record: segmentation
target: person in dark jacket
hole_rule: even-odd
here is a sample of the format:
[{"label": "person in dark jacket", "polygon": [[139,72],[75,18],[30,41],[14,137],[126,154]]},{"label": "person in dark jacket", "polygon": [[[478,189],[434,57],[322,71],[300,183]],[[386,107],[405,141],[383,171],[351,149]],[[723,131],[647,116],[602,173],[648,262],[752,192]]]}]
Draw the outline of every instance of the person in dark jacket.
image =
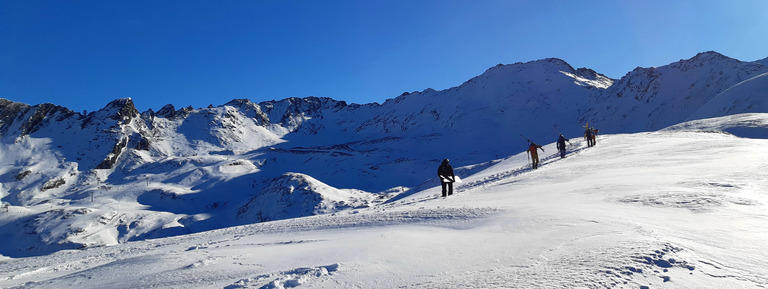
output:
[{"label": "person in dark jacket", "polygon": [[557,147],[560,153],[561,158],[565,158],[566,154],[566,144],[564,143],[568,142],[570,144],[569,140],[565,138],[561,133],[557,141]]},{"label": "person in dark jacket", "polygon": [[537,169],[539,165],[539,160],[537,152],[537,149],[542,149],[540,150],[544,151],[543,147],[532,142],[531,142],[528,149],[528,152],[530,155],[532,163],[532,169]]},{"label": "person in dark jacket", "polygon": [[452,185],[455,180],[453,171],[452,167],[449,163],[449,159],[445,159],[439,167],[437,172],[441,182],[442,190],[442,197],[446,197],[448,195],[453,195],[453,185]]},{"label": "person in dark jacket", "polygon": [[592,128],[587,127],[585,131],[585,136],[584,134],[585,139],[587,142],[588,147],[590,147],[594,146],[594,142],[593,133],[594,133]]}]

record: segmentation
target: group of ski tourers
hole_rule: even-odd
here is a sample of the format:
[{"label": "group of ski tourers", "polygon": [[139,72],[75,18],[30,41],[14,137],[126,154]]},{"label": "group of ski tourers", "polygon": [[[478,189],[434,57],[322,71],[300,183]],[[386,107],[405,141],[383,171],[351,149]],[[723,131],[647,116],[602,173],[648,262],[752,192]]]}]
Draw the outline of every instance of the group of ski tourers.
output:
[{"label": "group of ski tourers", "polygon": [[[529,156],[532,163],[532,169],[537,169],[539,165],[539,160],[537,150],[540,149],[544,151],[543,147],[534,143],[533,141],[527,140],[529,144],[527,152]],[[597,128],[591,127],[587,124],[585,127],[584,137],[587,142],[588,147],[593,147],[596,143],[596,136],[598,132]],[[570,143],[568,139],[558,132],[559,137],[556,143],[561,158],[566,158],[566,142]],[[556,133],[558,131],[555,129]]]},{"label": "group of ski tourers", "polygon": [[[440,166],[438,168],[438,176],[440,180],[442,189],[442,198],[453,194],[453,183],[455,182],[455,178],[452,167],[450,164],[448,159],[444,159]],[[526,139],[529,143],[527,153],[532,163],[532,169],[537,169],[539,165],[538,151],[539,149],[544,153],[544,148],[530,140]],[[587,147],[593,147],[596,143],[596,136],[598,132],[597,128],[591,127],[587,124],[585,127],[584,137],[587,142]],[[559,136],[556,145],[561,158],[566,158],[566,142],[571,145],[570,141],[558,132]]]},{"label": "group of ski tourers", "polygon": [[587,124],[584,136],[587,141],[588,145],[588,147],[593,147],[596,143],[596,138],[598,131],[597,129],[593,127],[589,127],[588,124]]}]

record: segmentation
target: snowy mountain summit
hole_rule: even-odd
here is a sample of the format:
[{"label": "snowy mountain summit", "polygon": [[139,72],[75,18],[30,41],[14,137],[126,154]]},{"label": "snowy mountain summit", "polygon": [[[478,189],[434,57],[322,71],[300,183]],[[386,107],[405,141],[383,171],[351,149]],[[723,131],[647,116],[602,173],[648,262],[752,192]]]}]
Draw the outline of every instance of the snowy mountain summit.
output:
[{"label": "snowy mountain summit", "polygon": [[[754,138],[755,144],[768,138],[768,76],[766,61],[744,62],[713,52],[707,52],[662,67],[636,68],[620,79],[611,79],[589,68],[576,69],[556,58],[496,66],[458,86],[440,91],[429,89],[400,95],[383,103],[353,104],[328,98],[306,97],[256,103],[240,98],[216,107],[179,109],[169,104],[157,111],[138,112],[130,98],[114,100],[100,110],[82,114],[54,104],[27,105],[0,98],[0,198],[4,204],[0,216],[0,254],[9,260],[35,260],[33,256],[53,256],[71,249],[107,250],[111,247],[175,240],[171,243],[245,230],[277,234],[281,225],[296,232],[338,228],[424,223],[452,228],[512,209],[508,206],[495,207],[494,202],[477,200],[478,207],[435,206],[433,195],[439,183],[434,173],[441,160],[450,158],[456,173],[466,181],[457,185],[458,196],[507,189],[516,183],[524,187],[533,175],[572,160],[571,165],[587,171],[593,168],[570,157],[558,162],[554,156],[542,156],[543,170],[525,169],[527,139],[543,145],[554,142],[560,132],[571,138],[570,150],[579,157],[597,153],[603,144],[587,149],[579,140],[586,124],[598,128],[616,153],[595,166],[620,166],[621,148],[637,151],[621,141],[645,141],[628,134],[655,132],[674,135],[677,145],[709,138],[734,145],[735,136]],[[726,204],[761,205],[751,197],[717,193],[717,189],[728,191],[754,186],[748,183],[702,182],[691,184],[713,192],[704,203],[692,193],[681,197],[672,192],[647,195],[626,184],[615,184],[630,193],[609,197],[612,204],[681,207],[699,211]],[[637,279],[619,277],[677,268],[694,271],[693,258],[683,251],[683,244],[646,242],[659,251],[650,255],[633,246],[624,260],[651,260],[613,269],[617,277],[605,276],[595,279],[615,287]],[[267,281],[279,288],[291,282],[306,282],[344,270],[344,264],[332,263],[230,281],[228,288],[261,287]],[[15,286],[28,275],[12,270],[0,282]],[[424,283],[434,287],[464,287],[450,279]],[[764,278],[744,274],[743,284],[764,284]],[[311,236],[299,243],[324,241],[328,236]],[[687,258],[687,263],[670,261],[665,254]],[[570,285],[588,287],[598,284],[584,280]],[[563,278],[580,275],[579,270],[558,275]],[[573,180],[572,187],[576,193],[583,184]],[[545,145],[547,155],[556,151],[553,145]],[[193,269],[214,261],[204,261],[186,269]],[[30,287],[45,287],[45,283],[29,283]],[[665,138],[655,135],[649,139],[660,141]],[[536,210],[537,218],[547,213]],[[480,247],[477,254],[489,254]]]}]

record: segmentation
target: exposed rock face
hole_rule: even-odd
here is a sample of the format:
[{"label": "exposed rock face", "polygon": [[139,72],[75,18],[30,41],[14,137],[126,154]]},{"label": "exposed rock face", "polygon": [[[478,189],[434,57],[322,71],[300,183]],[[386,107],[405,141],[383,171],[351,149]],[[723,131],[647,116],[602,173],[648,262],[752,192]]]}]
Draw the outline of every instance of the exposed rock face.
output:
[{"label": "exposed rock face", "polygon": [[41,126],[45,125],[45,122],[58,121],[75,116],[74,112],[64,107],[48,103],[31,106],[24,104],[18,103],[3,99],[0,99],[0,133],[5,134],[12,127],[18,130],[19,135],[26,135],[31,134],[39,130]]},{"label": "exposed rock face", "polygon": [[231,106],[236,108],[242,112],[246,117],[253,118],[257,124],[264,126],[270,124],[270,120],[267,114],[263,112],[260,105],[254,103],[247,99],[235,99],[224,105],[227,106]]},{"label": "exposed rock face", "polygon": [[136,146],[135,149],[138,150],[148,151],[150,150],[151,142],[148,138],[142,136],[139,142]]},{"label": "exposed rock face", "polygon": [[123,120],[124,122],[128,122],[132,119],[136,118],[140,115],[133,102],[131,98],[126,98],[122,99],[118,99],[110,103],[102,110],[111,111],[116,111],[110,118],[117,120]]},{"label": "exposed rock face", "polygon": [[175,107],[171,104],[168,104],[164,106],[156,113],[156,116],[161,117],[163,117],[169,119],[174,119],[176,116],[176,111]]},{"label": "exposed rock face", "polygon": [[21,118],[31,106],[25,104],[11,101],[4,99],[0,99],[0,135],[7,133],[10,128],[18,118]]},{"label": "exposed rock face", "polygon": [[115,144],[111,152],[107,156],[100,164],[96,166],[96,169],[112,169],[115,164],[123,151],[126,147],[128,143],[128,138],[123,138]]},{"label": "exposed rock face", "polygon": [[328,98],[306,97],[304,98],[290,98],[278,101],[268,101],[259,103],[259,106],[271,123],[278,124],[292,132],[298,131],[302,125],[308,120],[314,118],[321,118],[328,114],[332,114],[348,106],[345,101],[338,101]]}]

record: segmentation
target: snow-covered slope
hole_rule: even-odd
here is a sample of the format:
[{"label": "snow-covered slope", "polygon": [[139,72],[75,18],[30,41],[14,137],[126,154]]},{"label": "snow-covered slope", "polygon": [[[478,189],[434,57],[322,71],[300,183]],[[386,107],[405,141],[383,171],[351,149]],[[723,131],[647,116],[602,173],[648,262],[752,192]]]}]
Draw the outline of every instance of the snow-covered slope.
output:
[{"label": "snow-covered slope", "polygon": [[[442,91],[428,90],[402,95],[384,103],[374,116],[365,120],[355,131],[369,135],[393,135],[439,138],[438,143],[430,144],[429,150],[434,152],[435,158],[441,159],[445,156],[458,156],[457,161],[476,162],[488,159],[487,155],[508,154],[525,147],[525,139],[520,139],[520,134],[532,139],[541,140],[552,137],[554,124],[566,129],[578,127],[576,120],[579,113],[579,104],[587,102],[589,94],[602,89],[584,84],[587,78],[597,81],[605,81],[606,77],[596,74],[590,75],[583,70],[577,71],[560,59],[545,59],[538,61],[497,66],[457,87]],[[466,152],[488,152],[476,159]],[[472,139],[477,141],[465,142],[460,139]]]},{"label": "snow-covered slope", "polygon": [[743,62],[715,52],[701,53],[690,59],[681,61],[664,66],[651,68],[637,68],[620,79],[603,93],[596,96],[587,112],[580,116],[580,121],[593,123],[604,131],[623,132],[653,131],[685,121],[699,109],[719,94],[744,81],[768,71],[768,66],[755,62]]},{"label": "snow-covered slope", "polygon": [[715,132],[720,132],[732,134],[740,137],[749,138],[768,139],[768,113],[747,113],[743,114],[731,115],[713,118],[694,120],[671,126],[661,131],[692,131]]},{"label": "snow-covered slope", "polygon": [[[546,144],[541,168],[532,172],[524,154],[513,154],[464,176],[453,197],[437,198],[439,188],[435,186],[396,201],[372,207],[315,216],[240,226],[175,237],[147,240],[81,250],[66,250],[39,257],[0,260],[0,286],[27,288],[111,288],[144,287],[185,288],[763,288],[768,286],[768,253],[763,249],[768,230],[768,192],[765,148],[768,140],[741,138],[721,133],[680,131],[599,136],[597,147],[587,148],[582,140],[573,139],[565,160],[554,156],[554,144]],[[286,182],[310,186],[320,184],[295,173],[284,178]],[[13,206],[8,214],[18,214],[25,209]]]},{"label": "snow-covered slope", "polygon": [[759,62],[741,62],[710,51],[686,60],[656,68],[638,68],[616,81],[587,68],[575,69],[562,60],[554,58],[492,67],[482,74],[458,86],[440,91],[430,89],[404,94],[380,104],[350,104],[328,98],[306,97],[254,103],[244,98],[215,107],[178,109],[169,104],[158,111],[137,112],[131,99],[117,99],[98,111],[78,113],[52,104],[28,105],[0,99],[0,200],[16,213],[0,217],[0,254],[15,257],[42,255],[63,249],[101,246],[190,233],[262,221],[362,209],[415,196],[434,185],[435,169],[443,159],[450,158],[459,175],[471,175],[525,149],[528,139],[541,143],[553,142],[559,132],[577,139],[587,121],[604,133],[627,133],[660,129],[687,120],[697,111],[708,117],[707,109],[727,114],[743,112],[765,112],[762,90],[768,68]]},{"label": "snow-covered slope", "polygon": [[739,83],[729,88],[712,99],[700,108],[692,115],[688,118],[694,120],[746,113],[764,113],[768,112],[768,73],[764,73]]},{"label": "snow-covered slope", "polygon": [[766,58],[762,59],[755,62],[765,66],[768,66],[768,58]]},{"label": "snow-covered slope", "polygon": [[331,187],[307,175],[295,173],[287,173],[272,182],[269,186],[260,191],[260,193],[253,197],[244,205],[238,209],[238,217],[249,223],[253,223],[295,218],[313,215],[334,213],[338,211],[353,208],[362,208],[369,207],[374,198],[372,194],[355,190],[342,190]]}]

